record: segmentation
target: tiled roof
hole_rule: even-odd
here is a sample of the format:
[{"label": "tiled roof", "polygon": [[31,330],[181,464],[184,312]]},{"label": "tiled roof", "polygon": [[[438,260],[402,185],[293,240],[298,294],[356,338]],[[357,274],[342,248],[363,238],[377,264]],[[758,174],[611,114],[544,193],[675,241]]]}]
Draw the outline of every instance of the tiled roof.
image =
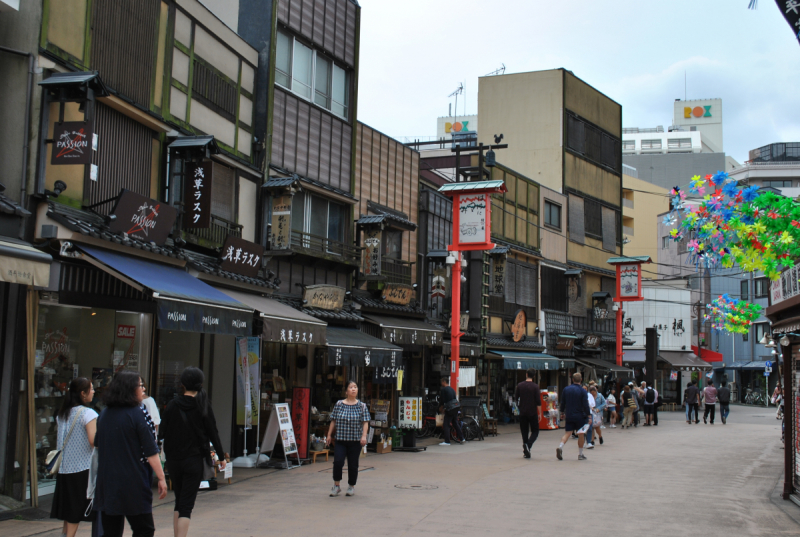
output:
[{"label": "tiled roof", "polygon": [[180,251],[185,255],[190,266],[201,272],[211,274],[231,280],[250,284],[255,286],[273,289],[278,287],[271,281],[258,278],[253,278],[220,269],[218,259],[202,254],[185,250]]},{"label": "tiled roof", "polygon": [[188,148],[206,148],[207,146],[212,154],[219,153],[219,148],[213,135],[203,135],[201,136],[182,136],[175,139],[168,145],[168,149],[177,150]]},{"label": "tiled roof", "polygon": [[22,217],[26,217],[31,215],[31,213],[25,209],[15,201],[1,193],[0,194],[0,212],[7,214],[15,215]]},{"label": "tiled roof", "polygon": [[584,270],[590,272],[598,273],[614,277],[616,277],[616,272],[612,270],[605,269],[581,263],[570,261],[568,261],[568,265],[571,267],[579,268]]},{"label": "tiled roof", "polygon": [[299,180],[302,182],[308,183],[319,188],[339,195],[350,199],[354,201],[358,201],[351,193],[313,179],[289,172],[289,171],[279,167],[271,165],[270,168],[271,168],[290,177],[270,179],[261,187],[264,188],[270,188],[276,186],[270,181],[277,180],[284,180],[291,179],[290,186],[295,181]]},{"label": "tiled roof", "polygon": [[521,350],[538,351],[543,351],[546,347],[542,344],[540,342],[528,339],[518,342],[514,342],[513,340],[503,337],[495,337],[487,336],[486,340],[487,342],[487,347],[493,347],[516,348]]},{"label": "tiled roof", "polygon": [[73,86],[87,84],[95,91],[95,97],[107,97],[109,93],[99,76],[99,71],[86,71],[84,72],[57,72],[39,83],[40,86],[57,88],[67,86]]},{"label": "tiled roof", "polygon": [[415,301],[411,301],[413,305],[405,306],[395,304],[387,303],[382,300],[364,296],[353,296],[353,300],[366,308],[373,310],[378,310],[382,312],[388,312],[419,317],[424,315],[425,311],[417,305]]},{"label": "tiled roof", "polygon": [[317,308],[310,308],[302,306],[302,300],[298,298],[279,296],[273,296],[272,298],[314,317],[329,322],[333,321],[354,323],[364,321],[364,318],[355,312],[344,309],[336,311]]}]

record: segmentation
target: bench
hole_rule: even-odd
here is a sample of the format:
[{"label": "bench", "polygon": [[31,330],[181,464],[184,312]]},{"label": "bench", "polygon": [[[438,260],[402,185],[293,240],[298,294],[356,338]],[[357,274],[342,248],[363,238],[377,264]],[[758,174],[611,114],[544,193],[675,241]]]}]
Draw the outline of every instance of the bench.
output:
[{"label": "bench", "polygon": [[319,456],[323,455],[325,456],[325,460],[327,463],[328,459],[330,450],[326,449],[322,449],[324,450],[316,451],[309,451],[312,461],[312,463],[316,463],[316,458]]}]

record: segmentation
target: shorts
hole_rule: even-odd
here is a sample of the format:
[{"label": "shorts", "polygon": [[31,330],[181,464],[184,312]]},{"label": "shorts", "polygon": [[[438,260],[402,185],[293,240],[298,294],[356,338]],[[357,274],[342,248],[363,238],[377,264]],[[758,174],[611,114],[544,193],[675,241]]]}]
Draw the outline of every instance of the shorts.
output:
[{"label": "shorts", "polygon": [[654,405],[649,405],[645,404],[647,405],[643,405],[644,409],[644,414],[646,415],[650,415],[654,414]]},{"label": "shorts", "polygon": [[588,431],[588,424],[583,420],[566,420],[565,425],[565,431],[569,432],[573,431],[577,433],[584,433]]}]

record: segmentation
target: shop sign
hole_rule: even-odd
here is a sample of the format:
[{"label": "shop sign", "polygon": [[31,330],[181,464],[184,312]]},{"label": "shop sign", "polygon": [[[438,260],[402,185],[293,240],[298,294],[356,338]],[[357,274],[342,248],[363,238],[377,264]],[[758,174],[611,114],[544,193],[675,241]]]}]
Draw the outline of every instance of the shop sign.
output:
[{"label": "shop sign", "polygon": [[299,452],[297,442],[292,424],[291,412],[288,403],[280,403],[273,405],[266,430],[261,442],[261,447],[262,451],[269,451],[275,444],[279,436],[285,455]]},{"label": "shop sign", "polygon": [[365,276],[379,276],[381,273],[381,238],[382,230],[376,226],[364,229],[364,245],[363,272]]},{"label": "shop sign", "polygon": [[115,217],[109,225],[110,232],[123,233],[146,242],[153,242],[157,245],[163,245],[166,241],[173,228],[177,215],[177,210],[168,204],[147,198],[128,190],[123,189],[120,194],[112,212]]},{"label": "shop sign", "polygon": [[328,345],[328,366],[382,367],[396,367],[401,364],[402,356],[396,351],[383,348],[343,347]]},{"label": "shop sign", "polygon": [[56,123],[54,126],[53,143],[51,165],[91,164],[92,156],[93,152],[91,147],[92,129],[89,123],[79,121],[77,122],[70,122]]},{"label": "shop sign", "polygon": [[617,264],[618,288],[618,294],[619,300],[642,300],[641,287],[641,266],[637,263],[632,264]]},{"label": "shop sign", "polygon": [[184,204],[183,227],[187,229],[206,229],[210,227],[211,217],[212,164],[209,160],[201,163],[190,162],[185,164],[184,183]]},{"label": "shop sign", "polygon": [[384,289],[383,296],[385,302],[399,305],[408,306],[414,293],[413,289],[410,285],[402,284],[387,284]]},{"label": "shop sign", "polygon": [[430,299],[441,298],[446,298],[447,278],[447,268],[435,268],[433,274]]},{"label": "shop sign", "polygon": [[527,328],[527,318],[526,314],[524,310],[521,309],[517,311],[515,316],[514,321],[511,327],[512,338],[514,342],[519,342],[525,339]]},{"label": "shop sign", "polygon": [[232,236],[228,236],[220,254],[221,269],[225,271],[231,272],[255,279],[261,266],[264,252],[264,248],[260,245]]},{"label": "shop sign", "polygon": [[458,228],[458,243],[463,244],[488,243],[487,230],[487,212],[489,194],[481,193],[470,193],[456,196],[459,217]]},{"label": "shop sign", "polygon": [[770,291],[771,305],[775,305],[800,294],[800,286],[798,281],[800,278],[800,263],[782,273],[779,279],[770,282]]},{"label": "shop sign", "polygon": [[374,369],[373,384],[392,384],[396,382],[399,372],[403,370],[403,367],[394,366],[392,367],[375,367]]},{"label": "shop sign", "polygon": [[693,115],[695,118],[706,117],[712,117],[711,111],[712,105],[703,105],[705,106],[688,107],[684,107],[684,118],[691,118]]},{"label": "shop sign", "polygon": [[291,211],[292,197],[291,195],[273,197],[270,248],[274,250],[289,249],[291,241]]},{"label": "shop sign", "polygon": [[44,367],[54,360],[62,356],[67,359],[70,357],[70,339],[65,326],[63,329],[47,331],[44,335],[41,347],[41,352],[36,352],[35,367]]},{"label": "shop sign", "polygon": [[400,397],[398,401],[398,427],[402,429],[418,429],[422,428],[422,397]]},{"label": "shop sign", "polygon": [[[460,331],[467,331],[469,326],[469,313],[461,313],[460,318],[460,328],[459,326]],[[448,331],[452,326],[452,317],[448,321]]]},{"label": "shop sign", "polygon": [[117,326],[117,333],[116,337],[124,339],[135,339],[136,333],[136,325],[121,325],[121,324]]},{"label": "shop sign", "polygon": [[427,345],[441,345],[442,343],[440,332],[429,330],[418,330],[407,328],[403,328],[383,327],[381,336],[382,340],[401,345],[405,344],[414,345],[418,344]]},{"label": "shop sign", "polygon": [[305,287],[303,297],[305,307],[310,307],[328,310],[339,310],[343,307],[343,303],[345,295],[345,289],[341,287],[321,284],[319,285],[311,285]]},{"label": "shop sign", "polygon": [[294,387],[292,397],[292,421],[297,443],[298,458],[302,459],[307,458],[308,454],[309,422],[310,398],[310,388],[298,387]]},{"label": "shop sign", "polygon": [[493,262],[491,288],[491,293],[496,295],[505,296],[505,285],[507,262],[506,264],[507,259],[505,255],[503,255],[494,257]]},{"label": "shop sign", "polygon": [[243,336],[251,335],[252,312],[215,307],[216,306],[160,299],[157,303],[158,329],[193,332]]},{"label": "shop sign", "polygon": [[569,351],[573,350],[574,344],[576,338],[572,337],[567,337],[559,335],[558,334],[556,349],[559,350]]},{"label": "shop sign", "polygon": [[583,346],[587,348],[596,348],[599,346],[601,339],[598,335],[592,334],[588,334],[583,339]]}]

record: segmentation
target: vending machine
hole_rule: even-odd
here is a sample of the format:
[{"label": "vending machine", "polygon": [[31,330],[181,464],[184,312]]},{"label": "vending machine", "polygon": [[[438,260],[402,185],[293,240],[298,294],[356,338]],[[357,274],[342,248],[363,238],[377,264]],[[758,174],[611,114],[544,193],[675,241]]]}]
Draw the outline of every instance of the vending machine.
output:
[{"label": "vending machine", "polygon": [[558,395],[556,391],[541,391],[541,400],[542,416],[539,423],[540,430],[553,430],[559,428],[559,420]]}]

